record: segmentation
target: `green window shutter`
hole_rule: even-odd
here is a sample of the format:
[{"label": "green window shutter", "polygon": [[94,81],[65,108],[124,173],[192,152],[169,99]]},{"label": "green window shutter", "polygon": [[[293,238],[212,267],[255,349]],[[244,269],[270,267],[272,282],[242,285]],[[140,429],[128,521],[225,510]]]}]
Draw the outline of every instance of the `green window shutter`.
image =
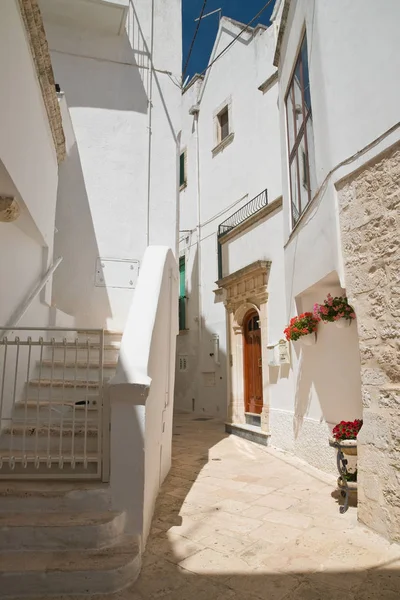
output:
[{"label": "green window shutter", "polygon": [[186,183],[185,164],[185,152],[183,152],[180,156],[180,171],[179,182],[180,186],[184,185]]},{"label": "green window shutter", "polygon": [[186,272],[185,257],[180,257],[179,262],[179,273],[180,277],[179,279],[180,283],[179,296],[179,329],[182,330],[186,329],[186,287],[185,276]]}]

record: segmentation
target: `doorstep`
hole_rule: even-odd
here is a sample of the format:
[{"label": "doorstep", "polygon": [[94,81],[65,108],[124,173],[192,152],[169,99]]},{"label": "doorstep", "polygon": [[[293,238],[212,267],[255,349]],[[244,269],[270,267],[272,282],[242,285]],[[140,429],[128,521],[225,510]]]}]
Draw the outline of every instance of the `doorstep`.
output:
[{"label": "doorstep", "polygon": [[241,424],[225,423],[225,431],[230,434],[236,435],[250,441],[257,443],[261,445],[267,446],[269,443],[270,434],[264,431],[258,426],[247,424]]}]

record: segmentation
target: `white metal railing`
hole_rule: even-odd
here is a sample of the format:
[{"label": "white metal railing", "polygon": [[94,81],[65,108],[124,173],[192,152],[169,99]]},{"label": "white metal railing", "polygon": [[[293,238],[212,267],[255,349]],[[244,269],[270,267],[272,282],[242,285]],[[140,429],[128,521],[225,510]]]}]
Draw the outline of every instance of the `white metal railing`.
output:
[{"label": "white metal railing", "polygon": [[104,357],[104,330],[98,329],[79,330],[73,329],[17,327],[0,327],[0,329],[17,334],[5,335],[0,341],[0,478],[102,478],[104,455],[104,428],[108,428],[108,411],[104,408],[103,379]]},{"label": "white metal railing", "polygon": [[11,326],[16,327],[36,297],[42,290],[45,286],[58,267],[62,261],[64,257],[59,257],[49,268],[42,278],[29,294],[11,317],[7,326],[0,329],[0,340],[4,337],[5,333],[10,330]]}]

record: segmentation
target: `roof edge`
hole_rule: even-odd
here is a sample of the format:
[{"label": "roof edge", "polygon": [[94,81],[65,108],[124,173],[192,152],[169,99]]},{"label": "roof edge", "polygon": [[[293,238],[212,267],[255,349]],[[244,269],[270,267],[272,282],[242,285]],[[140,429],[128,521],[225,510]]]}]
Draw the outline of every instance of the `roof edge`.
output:
[{"label": "roof edge", "polygon": [[38,5],[38,0],[18,0],[20,11],[27,36],[27,40],[30,48],[41,90],[47,114],[55,148],[58,164],[65,158],[66,152],[65,139],[60,108],[56,92],[54,75],[46,36],[40,9]]}]

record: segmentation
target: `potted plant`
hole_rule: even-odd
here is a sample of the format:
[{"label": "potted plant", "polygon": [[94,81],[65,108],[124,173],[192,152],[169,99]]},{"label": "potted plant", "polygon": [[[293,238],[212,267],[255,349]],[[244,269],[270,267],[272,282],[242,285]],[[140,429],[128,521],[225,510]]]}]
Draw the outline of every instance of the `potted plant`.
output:
[{"label": "potted plant", "polygon": [[330,442],[331,446],[340,447],[343,454],[352,455],[357,455],[357,436],[362,426],[363,422],[362,420],[357,419],[353,421],[342,421],[333,428],[332,435]]},{"label": "potted plant", "polygon": [[337,297],[333,297],[329,293],[323,304],[316,303],[314,306],[314,315],[326,323],[327,322],[334,322],[338,328],[342,328],[351,325],[351,323],[356,317],[354,310],[348,303],[347,297],[343,296]]},{"label": "potted plant", "polygon": [[316,334],[318,323],[320,319],[311,312],[305,312],[291,319],[289,324],[284,331],[285,336],[288,341],[295,341],[300,340],[305,345],[311,345],[315,343],[316,339]]},{"label": "potted plant", "polygon": [[344,473],[340,475],[337,481],[338,488],[341,490],[348,488],[350,492],[357,492],[357,468],[355,471]]}]

